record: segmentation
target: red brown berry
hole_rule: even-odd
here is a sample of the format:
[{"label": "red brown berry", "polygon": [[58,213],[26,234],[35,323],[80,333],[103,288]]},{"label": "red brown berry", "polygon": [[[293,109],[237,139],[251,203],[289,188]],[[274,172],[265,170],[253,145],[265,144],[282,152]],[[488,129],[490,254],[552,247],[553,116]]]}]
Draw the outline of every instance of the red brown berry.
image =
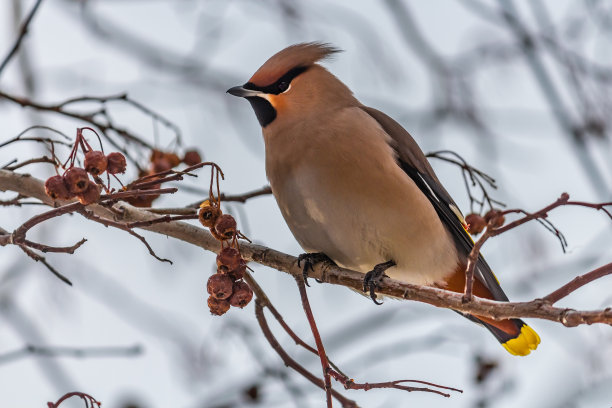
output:
[{"label": "red brown berry", "polygon": [[468,225],[467,229],[470,234],[475,235],[481,233],[484,229],[487,223],[484,218],[480,215],[475,213],[471,213],[465,217],[465,221]]},{"label": "red brown berry", "polygon": [[201,156],[197,150],[189,150],[185,152],[183,159],[183,163],[189,166],[192,166],[197,164],[201,162],[202,160]]},{"label": "red brown berry", "polygon": [[165,158],[161,158],[153,161],[152,164],[151,169],[152,167],[152,173],[158,173],[169,170],[172,168],[171,164]]},{"label": "red brown berry", "polygon": [[164,159],[170,164],[171,168],[173,168],[177,166],[181,163],[181,160],[178,155],[172,152],[167,152],[169,153],[164,153]]},{"label": "red brown berry", "polygon": [[239,280],[243,278],[247,268],[247,263],[244,259],[240,259],[240,263],[239,264],[236,268],[229,271],[228,275],[235,281]]},{"label": "red brown berry", "polygon": [[244,308],[251,300],[253,296],[253,292],[249,286],[243,281],[234,282],[233,293],[229,300],[230,305],[235,307]]},{"label": "red brown berry", "polygon": [[70,192],[74,194],[78,194],[84,192],[88,187],[89,181],[90,181],[87,173],[84,169],[76,167],[72,167],[65,172],[64,177],[65,182]]},{"label": "red brown berry", "polygon": [[66,200],[72,198],[74,195],[70,193],[65,183],[64,177],[57,175],[51,177],[46,180],[45,185],[45,191],[48,196],[55,200],[57,199]]},{"label": "red brown berry", "polygon": [[216,315],[223,315],[229,310],[230,306],[230,302],[226,299],[221,300],[211,296],[208,299],[208,306],[211,314]]},{"label": "red brown berry", "polygon": [[221,210],[215,203],[211,203],[210,200],[206,200],[200,205],[200,209],[198,215],[199,220],[202,225],[206,227],[210,228],[214,227],[215,223],[219,217],[223,214]]},{"label": "red brown berry", "polygon": [[106,171],[107,165],[107,159],[103,152],[99,151],[90,151],[85,154],[84,162],[85,170],[92,175],[96,176]]},{"label": "red brown berry", "polygon": [[84,205],[88,205],[97,202],[100,198],[100,188],[97,184],[92,181],[89,181],[87,189],[83,192],[76,195],[83,206]]},{"label": "red brown berry", "polygon": [[112,152],[106,156],[107,160],[107,172],[111,174],[115,174],[124,173],[126,169],[127,165],[126,158],[122,153],[118,152]]},{"label": "red brown berry", "polygon": [[485,214],[484,218],[487,223],[491,222],[493,227],[497,228],[501,227],[504,223],[505,222],[505,218],[501,211],[496,209],[491,209]]},{"label": "red brown berry", "polygon": [[208,280],[207,285],[207,290],[209,294],[213,297],[217,299],[227,299],[232,295],[233,291],[233,280],[227,275],[216,273],[211,276]]},{"label": "red brown berry", "polygon": [[237,225],[235,220],[232,215],[226,214],[222,214],[224,215],[219,216],[214,225],[215,232],[224,240],[233,238],[236,233],[237,229]]},{"label": "red brown berry", "polygon": [[151,151],[150,162],[154,162],[155,160],[162,159],[164,156],[164,152],[161,151],[156,149],[154,149]]},{"label": "red brown berry", "polygon": [[216,261],[219,272],[226,273],[238,267],[240,263],[241,257],[240,253],[237,248],[227,247],[221,250],[217,256]]}]

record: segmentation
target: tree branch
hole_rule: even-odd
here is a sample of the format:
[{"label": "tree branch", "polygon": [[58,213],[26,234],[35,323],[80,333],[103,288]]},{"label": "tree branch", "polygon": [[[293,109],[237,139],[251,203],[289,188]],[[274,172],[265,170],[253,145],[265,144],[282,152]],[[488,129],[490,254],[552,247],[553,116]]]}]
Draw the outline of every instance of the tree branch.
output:
[{"label": "tree branch", "polygon": [[0,65],[0,75],[4,69],[15,54],[18,50],[23,40],[28,32],[29,25],[31,22],[39,7],[43,0],[37,0],[30,12],[26,18],[23,22],[20,28],[18,36],[15,41],[13,45],[4,59]]},{"label": "tree branch", "polygon": [[[556,307],[541,299],[536,299],[526,302],[500,302],[474,297],[473,301],[466,303],[462,302],[463,294],[435,288],[410,284],[388,278],[384,278],[377,293],[393,297],[427,303],[437,307],[448,308],[462,312],[502,320],[510,318],[536,318],[559,322],[569,327],[585,324],[601,323],[612,325],[612,309],[585,311]],[[204,229],[182,222],[170,222],[145,226],[143,229],[169,236],[217,253],[220,248],[218,241]],[[283,253],[263,246],[242,242],[241,251],[244,258],[298,277],[302,276],[302,270],[297,265],[295,257]],[[31,197],[36,198],[49,205],[54,203],[44,192],[43,182],[32,177],[0,170],[0,190],[10,190]],[[339,285],[361,291],[363,283],[363,273],[328,265],[316,264],[310,275],[327,283]],[[87,208],[98,216],[113,220],[119,215],[120,221],[125,223],[155,219],[157,215],[146,212],[120,201],[113,207],[114,211],[99,205],[91,205]]]}]

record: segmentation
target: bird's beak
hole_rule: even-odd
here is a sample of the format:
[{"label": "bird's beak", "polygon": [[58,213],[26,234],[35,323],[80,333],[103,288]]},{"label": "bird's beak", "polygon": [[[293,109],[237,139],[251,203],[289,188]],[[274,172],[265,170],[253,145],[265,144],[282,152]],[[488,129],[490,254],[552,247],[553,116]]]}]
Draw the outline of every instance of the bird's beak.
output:
[{"label": "bird's beak", "polygon": [[226,93],[228,93],[234,96],[241,97],[254,97],[259,96],[263,93],[262,92],[253,90],[246,89],[242,86],[236,86],[227,90]]}]

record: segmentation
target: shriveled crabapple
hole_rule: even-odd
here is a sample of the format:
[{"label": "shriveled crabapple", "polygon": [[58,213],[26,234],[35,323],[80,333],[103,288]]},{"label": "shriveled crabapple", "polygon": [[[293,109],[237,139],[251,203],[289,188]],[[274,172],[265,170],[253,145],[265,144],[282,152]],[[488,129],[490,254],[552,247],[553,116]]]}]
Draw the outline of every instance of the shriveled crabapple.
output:
[{"label": "shriveled crabapple", "polygon": [[216,203],[211,203],[210,199],[205,201],[201,203],[200,208],[198,215],[198,219],[202,225],[209,228],[213,228],[217,220],[222,214],[221,210]]},{"label": "shriveled crabapple", "polygon": [[88,173],[84,169],[76,167],[72,167],[67,170],[64,175],[64,179],[67,186],[70,192],[74,194],[78,194],[84,192],[88,188],[89,178]]},{"label": "shriveled crabapple", "polygon": [[207,283],[207,292],[212,296],[218,299],[227,299],[232,295],[233,291],[233,280],[229,276],[224,274],[217,273],[210,276]]},{"label": "shriveled crabapple", "polygon": [[165,152],[163,156],[164,158],[170,165],[173,168],[177,166],[181,163],[181,160],[177,154],[172,152]]},{"label": "shriveled crabapple", "polygon": [[218,299],[212,296],[210,296],[207,303],[211,314],[216,315],[222,315],[226,313],[230,308],[230,302],[226,299]]},{"label": "shriveled crabapple", "polygon": [[222,249],[217,256],[216,261],[219,272],[226,273],[236,268],[240,265],[241,256],[239,251],[235,248],[231,247],[227,247]]},{"label": "shriveled crabapple", "polygon": [[55,200],[57,199],[66,200],[75,196],[71,193],[66,185],[64,177],[57,175],[51,177],[46,180],[45,185],[45,191],[48,196]]},{"label": "shriveled crabapple", "polygon": [[230,305],[235,307],[244,308],[251,300],[253,296],[253,292],[249,285],[241,280],[234,283],[233,289],[233,293],[229,300]]},{"label": "shriveled crabapple", "polygon": [[172,167],[168,160],[167,161],[164,157],[152,161],[151,165],[152,173],[160,173],[171,169]]},{"label": "shriveled crabapple", "polygon": [[84,159],[84,166],[86,171],[92,175],[96,176],[106,171],[107,166],[108,162],[106,157],[103,152],[99,151],[95,151],[91,150],[86,153]]},{"label": "shriveled crabapple", "polygon": [[504,224],[505,220],[505,218],[501,211],[497,209],[491,209],[485,214],[484,218],[487,223],[492,222],[492,226],[495,228],[499,228],[500,227]]},{"label": "shriveled crabapple", "polygon": [[237,231],[237,224],[233,216],[228,214],[224,214],[219,216],[214,225],[214,229],[217,234],[224,240],[233,238]]},{"label": "shriveled crabapple", "polygon": [[244,259],[240,259],[240,261],[239,265],[235,268],[229,271],[228,275],[235,281],[242,279],[247,269],[247,263]]},{"label": "shriveled crabapple", "polygon": [[118,152],[113,152],[106,155],[107,161],[107,172],[111,174],[115,174],[124,173],[126,169],[127,165],[126,158],[122,153]]},{"label": "shriveled crabapple", "polygon": [[486,223],[485,218],[480,215],[475,213],[471,213],[465,217],[465,221],[468,225],[468,232],[473,235],[478,234],[482,232],[486,226],[487,222]]},{"label": "shriveled crabapple", "polygon": [[189,166],[192,166],[197,164],[201,162],[202,160],[201,156],[197,150],[189,150],[185,152],[183,159],[183,163]]},{"label": "shriveled crabapple", "polygon": [[93,181],[89,181],[87,189],[83,192],[78,194],[77,195],[79,202],[84,205],[88,205],[97,202],[100,198],[101,193],[100,192],[100,186]]}]

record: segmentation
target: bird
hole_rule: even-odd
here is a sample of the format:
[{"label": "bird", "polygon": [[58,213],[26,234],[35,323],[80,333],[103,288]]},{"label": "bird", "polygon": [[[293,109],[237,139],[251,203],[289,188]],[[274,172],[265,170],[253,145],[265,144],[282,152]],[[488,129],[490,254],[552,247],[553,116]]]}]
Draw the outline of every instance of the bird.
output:
[{"label": "bird", "polygon": [[[410,134],[397,122],[379,110],[363,105],[343,82],[320,64],[341,51],[328,43],[310,42],[291,45],[269,58],[244,85],[232,87],[226,93],[244,98],[250,103],[262,130],[265,147],[265,169],[273,195],[292,234],[305,252],[297,259],[304,262],[304,273],[314,263],[326,260],[364,274],[364,289],[369,287],[374,301],[377,284],[386,276],[408,283],[432,286],[460,293],[464,292],[467,258],[474,244],[459,208],[439,180],[424,154]],[[486,317],[460,313],[469,319],[486,327],[510,354],[526,356],[541,343],[538,334],[521,319],[494,320]],[[476,262],[473,294],[479,297],[500,301],[509,301],[482,254]]]}]

